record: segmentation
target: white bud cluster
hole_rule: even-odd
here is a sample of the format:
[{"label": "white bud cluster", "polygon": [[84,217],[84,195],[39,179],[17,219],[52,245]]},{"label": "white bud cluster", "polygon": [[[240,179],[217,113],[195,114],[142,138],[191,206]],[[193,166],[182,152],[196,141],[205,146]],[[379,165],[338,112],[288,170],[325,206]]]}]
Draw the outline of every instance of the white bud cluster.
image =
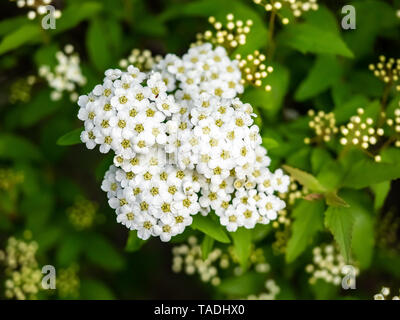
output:
[{"label": "white bud cluster", "polygon": [[[321,279],[329,283],[333,284],[337,286],[341,284],[342,276],[346,275],[346,271],[343,267],[347,265],[344,259],[340,253],[338,247],[335,245],[324,245],[320,247],[315,247],[313,250],[313,264],[308,264],[306,267],[306,272],[311,274],[309,281],[310,284],[315,284],[318,279]],[[359,275],[359,271],[358,267],[354,266],[355,271],[355,275]]]},{"label": "white bud cluster", "polygon": [[395,143],[394,141],[395,146],[400,148],[400,108],[396,108],[394,112],[394,117],[392,118],[388,118],[386,121],[387,125],[392,128],[393,128],[395,136]]},{"label": "white bud cluster", "polygon": [[220,284],[221,280],[218,273],[218,267],[222,269],[227,269],[231,263],[228,254],[222,252],[222,250],[218,248],[213,249],[205,260],[202,259],[202,249],[196,237],[192,236],[188,238],[188,244],[173,247],[172,251],[173,255],[172,270],[176,273],[184,271],[186,274],[191,275],[198,274],[202,282],[209,282],[216,287]]},{"label": "white bud cluster", "polygon": [[[203,260],[203,254],[201,245],[195,236],[189,236],[187,244],[176,246],[172,249],[173,257],[172,270],[177,273],[184,271],[187,275],[200,274],[200,279],[204,282],[209,282],[215,286],[219,285],[221,281],[218,268],[222,270],[226,270],[231,267],[230,271],[236,276],[242,275],[244,271],[239,264],[239,260],[232,245],[225,251],[219,248],[215,248],[210,252],[205,260]],[[266,273],[270,271],[270,265],[266,263],[264,254],[262,248],[251,248],[248,268],[252,267],[257,273]]]},{"label": "white bud cluster", "polygon": [[268,170],[270,160],[261,144],[262,140],[257,126],[253,124],[252,107],[234,97],[244,90],[240,83],[241,77],[237,61],[231,61],[222,47],[213,48],[209,43],[191,49],[181,58],[169,54],[147,75],[131,65],[125,73],[120,70],[107,70],[103,85],[97,85],[88,96],[81,96],[78,103],[81,108],[78,117],[85,122],[85,129],[80,137],[90,150],[99,144],[101,152],[106,153],[111,150],[115,153],[114,164],[106,174],[102,188],[108,194],[110,206],[117,211],[117,221],[138,232],[138,236],[143,239],[158,235],[164,241],[169,241],[171,237],[184,231],[185,227],[192,223],[192,216],[200,212],[206,216],[212,209],[220,218],[220,222],[230,231],[234,231],[239,227],[254,228],[257,222],[265,224],[277,218],[277,212],[285,207],[285,203],[276,196],[274,192],[286,192],[290,180],[279,168],[274,174]]},{"label": "white bud cluster", "polygon": [[[318,10],[319,6],[316,0],[253,0],[254,3],[263,6],[267,12],[278,11],[285,7],[288,7],[296,18],[300,17],[305,12],[310,11],[314,11]],[[282,24],[289,24],[289,18],[287,17],[281,16]]]},{"label": "white bud cluster", "polygon": [[247,35],[250,31],[254,21],[250,20],[244,21],[240,20],[236,20],[233,14],[231,13],[226,16],[226,23],[224,24],[221,22],[216,20],[213,16],[209,17],[209,23],[213,25],[214,30],[207,30],[202,34],[197,34],[197,42],[193,45],[200,45],[206,43],[211,43],[216,45],[221,46],[228,50],[234,49],[241,45],[245,44],[247,39]]},{"label": "white bud cluster", "polygon": [[362,117],[364,113],[364,109],[360,108],[357,111],[357,115],[351,117],[349,123],[345,126],[341,126],[340,130],[343,136],[340,140],[341,145],[348,145],[348,144],[361,147],[363,149],[368,149],[369,147],[377,144],[379,137],[384,135],[384,128],[376,128],[374,120],[368,116],[365,120]]},{"label": "white bud cluster", "polygon": [[280,292],[280,288],[273,279],[270,279],[265,282],[265,288],[268,290],[265,292],[263,292],[257,295],[252,295],[248,296],[247,300],[276,300],[277,296]]},{"label": "white bud cluster", "polygon": [[312,118],[309,122],[309,127],[315,131],[316,137],[311,138],[307,137],[304,141],[307,145],[316,140],[317,141],[329,142],[335,134],[337,134],[339,130],[336,125],[336,120],[335,116],[333,112],[326,113],[321,110],[316,113],[314,110],[310,109],[308,112],[308,116]]},{"label": "white bud cluster", "polygon": [[153,56],[150,50],[145,50],[141,51],[141,50],[136,48],[131,51],[131,53],[127,59],[124,59],[120,60],[119,65],[122,68],[126,68],[130,65],[132,65],[143,71],[147,71],[151,70],[154,66],[156,64],[161,61],[162,57],[162,56],[159,55]]},{"label": "white bud cluster", "polygon": [[[374,300],[390,300],[389,296],[391,291],[392,290],[388,287],[382,287],[381,291],[378,293],[374,295]],[[394,295],[391,299],[392,300],[400,300],[400,292],[399,290],[399,295],[397,296]]]},{"label": "white bud cluster", "polygon": [[400,59],[389,58],[389,59],[382,55],[379,57],[379,61],[376,65],[372,64],[369,65],[369,69],[374,73],[374,75],[386,84],[391,85],[396,85],[396,90],[400,92],[400,85],[398,84],[400,73]]},{"label": "white bud cluster", "polygon": [[[32,20],[36,18],[38,16],[42,16],[48,14],[47,6],[52,4],[52,0],[9,0],[12,2],[16,2],[17,7],[22,8],[26,7],[30,9],[28,13],[27,14],[28,19]],[[59,10],[54,10],[53,15],[54,18],[57,19],[61,17],[61,11]]]},{"label": "white bud cluster", "polygon": [[34,299],[39,291],[42,275],[36,260],[36,254],[38,247],[37,242],[27,242],[11,237],[8,241],[7,245],[4,251],[0,251],[0,265],[5,264],[5,271],[6,279],[4,284],[5,290],[5,297],[9,299],[17,299],[19,300]]},{"label": "white bud cluster", "polygon": [[77,53],[74,53],[74,47],[69,44],[65,46],[64,51],[58,51],[56,54],[56,58],[58,62],[53,72],[49,66],[44,65],[39,68],[39,76],[45,78],[49,85],[53,90],[51,94],[51,99],[55,101],[60,100],[62,97],[64,92],[68,92],[70,96],[71,101],[76,101],[78,97],[77,88],[86,84],[86,79],[81,72],[80,63],[80,59]]}]

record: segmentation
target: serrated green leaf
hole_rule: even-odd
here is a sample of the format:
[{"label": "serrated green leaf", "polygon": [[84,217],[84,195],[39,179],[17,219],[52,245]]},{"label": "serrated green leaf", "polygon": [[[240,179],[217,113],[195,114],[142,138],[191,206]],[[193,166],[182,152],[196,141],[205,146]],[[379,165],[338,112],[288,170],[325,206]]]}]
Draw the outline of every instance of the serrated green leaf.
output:
[{"label": "serrated green leaf", "polygon": [[332,192],[327,192],[325,195],[326,203],[328,206],[337,207],[349,207],[349,204],[344,200],[340,197],[339,197],[335,191],[330,191]]},{"label": "serrated green leaf", "polygon": [[197,214],[197,215],[193,217],[192,229],[199,230],[218,241],[224,243],[230,243],[230,240],[226,233],[221,225],[218,224],[209,217],[205,217],[200,215],[201,214]]},{"label": "serrated green leaf", "polygon": [[131,230],[133,231],[129,231],[129,234],[125,248],[125,251],[130,252],[134,252],[139,250],[147,241],[148,240],[143,240],[137,237],[137,231]]},{"label": "serrated green leaf", "polygon": [[67,146],[79,144],[81,143],[80,135],[83,130],[83,128],[78,128],[74,130],[67,133],[60,137],[57,141],[57,145],[62,146]]},{"label": "serrated green leaf", "polygon": [[292,214],[295,219],[292,226],[292,235],[288,243],[286,251],[286,261],[289,263],[293,262],[306,248],[312,241],[317,232],[323,229],[323,217],[324,205],[322,200],[312,202],[303,200],[297,205]]},{"label": "serrated green leaf", "polygon": [[252,231],[243,227],[239,228],[238,228],[236,232],[231,233],[231,234],[233,241],[234,247],[234,251],[237,256],[239,260],[239,262],[243,270],[246,270],[248,266],[248,262],[251,250],[252,240]]},{"label": "serrated green leaf", "polygon": [[321,185],[321,183],[312,175],[306,172],[296,168],[291,167],[287,165],[282,165],[283,169],[289,173],[291,177],[297,181],[302,185],[311,191],[323,193],[323,192],[327,191],[325,187]]},{"label": "serrated green leaf", "polygon": [[351,247],[352,235],[354,224],[354,220],[351,208],[329,207],[325,213],[325,226],[330,230],[339,246],[342,255],[348,263],[351,257]]}]

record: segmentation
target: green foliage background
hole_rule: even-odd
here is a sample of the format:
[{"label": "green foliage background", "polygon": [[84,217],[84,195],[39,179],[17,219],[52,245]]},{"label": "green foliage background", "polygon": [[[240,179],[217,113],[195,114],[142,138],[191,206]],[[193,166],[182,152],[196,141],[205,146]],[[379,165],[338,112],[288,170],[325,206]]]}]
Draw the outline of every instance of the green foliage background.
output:
[{"label": "green foliage background", "polygon": [[[400,19],[396,18],[399,1],[366,0],[340,1],[320,1],[319,11],[306,13],[300,20],[285,27],[277,22],[274,39],[273,73],[265,80],[274,89],[269,93],[257,88],[247,88],[242,100],[252,104],[259,116],[257,121],[275,168],[284,163],[299,170],[290,173],[311,191],[322,196],[326,201],[297,200],[291,214],[294,218],[285,255],[275,255],[270,247],[275,238],[271,226],[249,233],[243,230],[230,235],[208,218],[198,217],[190,229],[167,245],[156,239],[143,243],[115,221],[115,216],[100,188],[102,177],[112,158],[87,150],[83,145],[65,146],[76,140],[76,134],[63,135],[81,126],[77,116],[78,106],[65,97],[59,102],[50,101],[50,90],[44,83],[34,87],[30,102],[11,104],[8,99],[12,82],[36,72],[40,65],[55,65],[55,52],[71,42],[80,56],[83,72],[89,81],[79,92],[85,94],[101,81],[105,69],[118,66],[118,61],[129,55],[131,48],[150,49],[154,54],[185,53],[197,33],[208,29],[207,18],[211,15],[222,18],[231,12],[240,19],[253,19],[254,26],[246,44],[236,51],[246,55],[257,49],[264,53],[272,45],[268,40],[268,16],[262,8],[247,0],[169,0],[161,1],[125,0],[59,0],[63,12],[55,30],[42,30],[38,20],[29,21],[13,2],[2,1],[0,31],[0,167],[13,169],[23,173],[25,178],[15,194],[0,193],[0,248],[4,247],[9,236],[22,237],[24,230],[31,230],[33,239],[39,243],[38,260],[40,265],[51,264],[61,269],[77,262],[81,284],[78,298],[82,299],[210,298],[242,297],[255,292],[264,285],[257,274],[247,273],[243,276],[229,279],[218,288],[203,284],[194,277],[172,274],[170,248],[177,242],[183,242],[190,234],[207,235],[217,241],[210,245],[220,246],[233,242],[242,266],[246,266],[251,242],[262,248],[272,269],[273,277],[281,288],[280,299],[312,299],[371,298],[383,285],[400,288],[399,229],[394,246],[380,245],[378,230],[389,211],[399,218],[400,166],[400,150],[391,147],[383,150],[381,163],[376,163],[359,151],[351,150],[343,155],[337,141],[312,146],[304,144],[304,138],[310,136],[308,109],[333,111],[339,124],[345,124],[360,106],[374,116],[378,111],[385,86],[368,70],[368,65],[377,61],[380,54],[400,59]],[[335,238],[344,257],[357,259],[361,270],[356,289],[345,291],[324,283],[309,286],[304,267],[312,259],[311,250],[318,243]],[[67,210],[80,195],[99,204],[94,224],[89,230],[75,230],[67,218]],[[353,4],[357,11],[357,29],[346,31],[340,28],[341,9],[344,4]],[[389,94],[388,111],[398,107],[400,95],[393,91]],[[42,298],[56,298],[56,294],[43,294]],[[5,279],[0,272],[0,289]]]}]

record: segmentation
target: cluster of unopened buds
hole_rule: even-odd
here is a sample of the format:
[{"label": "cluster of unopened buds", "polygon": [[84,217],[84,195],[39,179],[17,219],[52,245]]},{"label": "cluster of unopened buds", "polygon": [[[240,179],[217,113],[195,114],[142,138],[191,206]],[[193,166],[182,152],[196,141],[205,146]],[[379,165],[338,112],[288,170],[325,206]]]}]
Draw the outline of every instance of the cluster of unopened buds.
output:
[{"label": "cluster of unopened buds", "polygon": [[45,78],[49,85],[53,90],[51,94],[51,99],[55,101],[60,100],[62,97],[64,92],[68,92],[70,97],[71,101],[76,101],[78,98],[77,88],[86,84],[86,79],[81,72],[79,55],[74,52],[74,47],[69,44],[65,46],[64,51],[58,51],[56,54],[56,58],[58,62],[53,72],[49,66],[44,65],[39,68],[39,76]]},{"label": "cluster of unopened buds", "polygon": [[394,141],[395,147],[400,147],[400,108],[396,108],[394,111],[394,117],[392,118],[388,118],[386,119],[386,123],[388,126],[394,130],[394,135],[395,143]]},{"label": "cluster of unopened buds", "polygon": [[[357,115],[351,117],[349,122],[346,126],[341,126],[340,130],[343,136],[340,140],[340,144],[345,146],[348,145],[356,146],[366,150],[371,146],[376,145],[380,137],[384,135],[384,128],[376,128],[375,122],[371,117],[367,117],[363,120],[364,109],[360,108],[357,111]],[[380,160],[380,156],[378,155],[374,158],[378,163]]]},{"label": "cluster of unopened buds", "polygon": [[36,260],[36,254],[38,247],[37,242],[28,242],[12,237],[8,239],[7,245],[4,251],[0,251],[0,266],[4,264],[6,279],[4,284],[5,290],[5,297],[9,299],[14,299],[23,300],[36,298],[39,291],[42,277],[41,271]]},{"label": "cluster of unopened buds", "polygon": [[[319,247],[315,247],[313,250],[313,263],[306,266],[306,272],[311,274],[309,281],[310,284],[315,284],[318,279],[320,279],[337,286],[341,284],[343,276],[348,275],[347,265],[337,246],[328,244],[330,245],[323,245]],[[357,266],[353,266],[354,276],[356,276],[359,274],[359,270]],[[354,279],[348,278],[349,282],[354,281]],[[350,286],[355,285],[352,283],[346,283]]]},{"label": "cluster of unopened buds", "polygon": [[[221,282],[221,278],[220,271],[233,267],[233,272],[235,276],[243,275],[243,270],[239,265],[239,261],[233,247],[229,247],[227,252],[219,248],[213,249],[208,255],[206,259],[203,259],[203,254],[201,245],[195,235],[188,238],[188,243],[173,247],[172,251],[173,255],[172,270],[177,273],[182,272],[182,271],[189,275],[198,274],[203,282],[208,282],[217,287]],[[265,262],[265,258],[262,249],[255,249],[253,248],[249,256],[249,267],[254,267],[254,270],[259,273],[267,273],[270,269],[269,264]]]},{"label": "cluster of unopened buds", "polygon": [[78,116],[84,122],[85,128],[80,137],[89,149],[100,146],[100,152],[106,153],[111,150],[115,153],[114,162],[106,174],[102,186],[108,197],[110,206],[117,211],[117,221],[136,231],[141,240],[157,235],[164,241],[169,241],[171,237],[183,232],[186,226],[192,224],[192,216],[198,213],[206,216],[211,210],[218,216],[222,225],[232,232],[239,227],[254,228],[257,223],[266,224],[277,218],[277,212],[285,207],[285,203],[273,193],[286,192],[290,179],[279,169],[272,173],[268,168],[270,160],[261,144],[262,140],[258,128],[253,122],[253,110],[250,105],[239,100],[236,96],[243,92],[239,62],[230,60],[225,49],[208,43],[191,48],[182,58],[169,54],[147,74],[130,65],[126,71],[116,70],[106,70],[103,84],[97,85],[89,95],[81,96],[78,102],[80,108]]},{"label": "cluster of unopened buds", "polygon": [[9,101],[13,104],[18,102],[22,102],[23,103],[28,102],[31,98],[31,91],[33,86],[36,82],[37,80],[36,76],[32,75],[30,75],[30,76],[16,80],[11,86],[10,91]]},{"label": "cluster of unopened buds", "polygon": [[95,219],[98,206],[97,204],[84,198],[77,198],[73,206],[69,207],[67,210],[67,215],[70,222],[77,230],[80,230],[90,228],[93,224]]},{"label": "cluster of unopened buds", "polygon": [[57,280],[56,284],[57,288],[58,296],[63,299],[67,298],[71,299],[75,299],[79,297],[80,281],[78,274],[79,270],[79,266],[75,264],[68,267],[60,269],[57,275]]},{"label": "cluster of unopened buds", "polygon": [[265,292],[263,292],[257,295],[252,295],[248,296],[248,300],[276,300],[277,296],[280,292],[281,290],[280,288],[273,279],[270,279],[265,282],[265,288],[268,290]]},{"label": "cluster of unopened buds", "polygon": [[199,274],[201,281],[205,282],[209,282],[216,287],[220,284],[221,280],[218,274],[218,266],[222,269],[228,269],[230,262],[228,254],[222,252],[222,250],[218,248],[213,249],[208,255],[206,259],[203,260],[201,245],[198,242],[197,237],[192,236],[188,239],[188,243],[179,246],[175,246],[172,251],[173,255],[172,270],[176,273],[184,271],[187,275]]},{"label": "cluster of unopened buds", "polygon": [[209,23],[213,25],[214,30],[208,30],[203,33],[197,34],[197,42],[193,45],[199,45],[205,43],[210,43],[217,46],[221,46],[228,50],[234,49],[241,45],[243,45],[246,43],[247,35],[250,31],[253,24],[253,20],[248,20],[244,21],[240,20],[235,20],[234,15],[230,13],[227,15],[225,24],[221,22],[216,20],[214,16],[209,17]]},{"label": "cluster of unopened buds", "polygon": [[[391,289],[387,287],[382,287],[381,291],[378,293],[374,295],[374,300],[390,300],[389,296],[391,291]],[[400,292],[399,290],[399,295],[395,296],[397,295],[392,296],[391,300],[400,300]]]},{"label": "cluster of unopened buds", "polygon": [[[12,2],[16,2],[17,6],[20,8],[25,8],[25,7],[30,9],[28,13],[27,14],[28,19],[32,20],[36,18],[38,16],[42,16],[48,14],[48,11],[47,6],[52,5],[53,0],[9,0]],[[57,19],[61,17],[61,11],[59,10],[54,10],[52,13],[54,18]]]},{"label": "cluster of unopened buds", "polygon": [[[294,17],[299,17],[305,12],[313,10],[314,11],[318,10],[319,6],[318,5],[317,0],[253,0],[254,3],[263,6],[267,12],[278,12],[285,7],[289,8],[292,12]],[[280,16],[283,24],[288,24],[290,21],[288,17],[284,16]]]},{"label": "cluster of unopened buds", "polygon": [[141,50],[136,48],[131,51],[131,52],[130,56],[126,59],[124,59],[120,60],[119,65],[122,68],[126,68],[130,65],[132,65],[142,71],[148,71],[152,69],[154,65],[161,61],[162,58],[163,57],[159,55],[153,56],[150,50],[144,49],[146,50]]},{"label": "cluster of unopened buds", "polygon": [[339,131],[336,125],[336,121],[335,116],[333,112],[327,113],[321,110],[316,113],[314,110],[310,109],[308,112],[308,116],[312,118],[309,122],[309,127],[314,131],[316,136],[312,138],[307,137],[304,141],[307,145],[315,141],[320,141],[327,142],[331,141],[332,137]]},{"label": "cluster of unopened buds", "polygon": [[374,75],[386,84],[392,85],[396,85],[396,90],[400,92],[400,85],[398,84],[400,73],[400,59],[396,59],[392,58],[387,59],[385,56],[380,56],[379,61],[376,65],[372,64],[369,65],[369,69],[374,73]]},{"label": "cluster of unopened buds", "polygon": [[[235,58],[239,62],[239,66],[242,72],[243,76],[242,83],[243,85],[248,84],[258,87],[261,87],[263,83],[262,82],[269,74],[273,72],[273,67],[267,65],[263,63],[265,61],[266,57],[257,50],[252,54],[250,54],[245,57],[243,57],[239,54],[236,55]],[[267,85],[264,87],[265,91],[271,91],[271,85]]]}]

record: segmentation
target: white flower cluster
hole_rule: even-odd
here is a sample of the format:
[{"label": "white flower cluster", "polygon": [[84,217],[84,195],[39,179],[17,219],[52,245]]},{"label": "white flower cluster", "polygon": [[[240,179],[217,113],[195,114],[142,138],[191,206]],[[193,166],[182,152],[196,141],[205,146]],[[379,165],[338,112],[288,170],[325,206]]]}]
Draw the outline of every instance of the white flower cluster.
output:
[{"label": "white flower cluster", "polygon": [[[49,10],[45,7],[52,4],[52,0],[9,0],[12,2],[16,2],[16,3],[19,8],[23,8],[26,7],[31,9],[27,14],[28,19],[32,20],[36,18],[37,16],[41,16],[47,14]],[[59,10],[54,10],[53,15],[54,18],[57,19],[61,17],[61,11]]]},{"label": "white flower cluster", "polygon": [[100,151],[105,153],[112,149],[115,154],[114,164],[106,174],[101,188],[107,192],[110,206],[116,210],[117,221],[138,232],[138,236],[143,239],[159,235],[162,241],[169,241],[171,237],[183,232],[186,226],[192,223],[192,216],[200,212],[206,216],[212,209],[220,218],[220,222],[230,231],[234,231],[239,227],[253,228],[257,223],[265,224],[277,217],[277,212],[285,207],[285,203],[274,195],[275,191],[286,192],[290,180],[280,169],[273,173],[268,170],[270,160],[261,144],[262,140],[257,126],[253,124],[252,106],[241,102],[236,96],[243,91],[238,61],[231,61],[222,47],[213,48],[209,43],[191,49],[181,58],[169,54],[147,74],[130,65],[125,73],[120,70],[107,70],[103,84],[96,86],[88,96],[80,96],[78,103],[80,107],[78,118],[85,122],[85,129],[80,137],[90,150],[100,144]]},{"label": "white flower cluster", "polygon": [[75,89],[79,86],[82,86],[86,84],[86,79],[81,72],[79,55],[74,52],[74,47],[69,44],[65,46],[64,51],[58,51],[56,54],[56,58],[58,63],[53,72],[49,66],[44,65],[39,68],[39,75],[44,78],[45,78],[49,85],[53,90],[51,94],[51,99],[56,101],[61,99],[64,91],[69,92],[71,101],[76,101],[78,98],[78,94]]}]

